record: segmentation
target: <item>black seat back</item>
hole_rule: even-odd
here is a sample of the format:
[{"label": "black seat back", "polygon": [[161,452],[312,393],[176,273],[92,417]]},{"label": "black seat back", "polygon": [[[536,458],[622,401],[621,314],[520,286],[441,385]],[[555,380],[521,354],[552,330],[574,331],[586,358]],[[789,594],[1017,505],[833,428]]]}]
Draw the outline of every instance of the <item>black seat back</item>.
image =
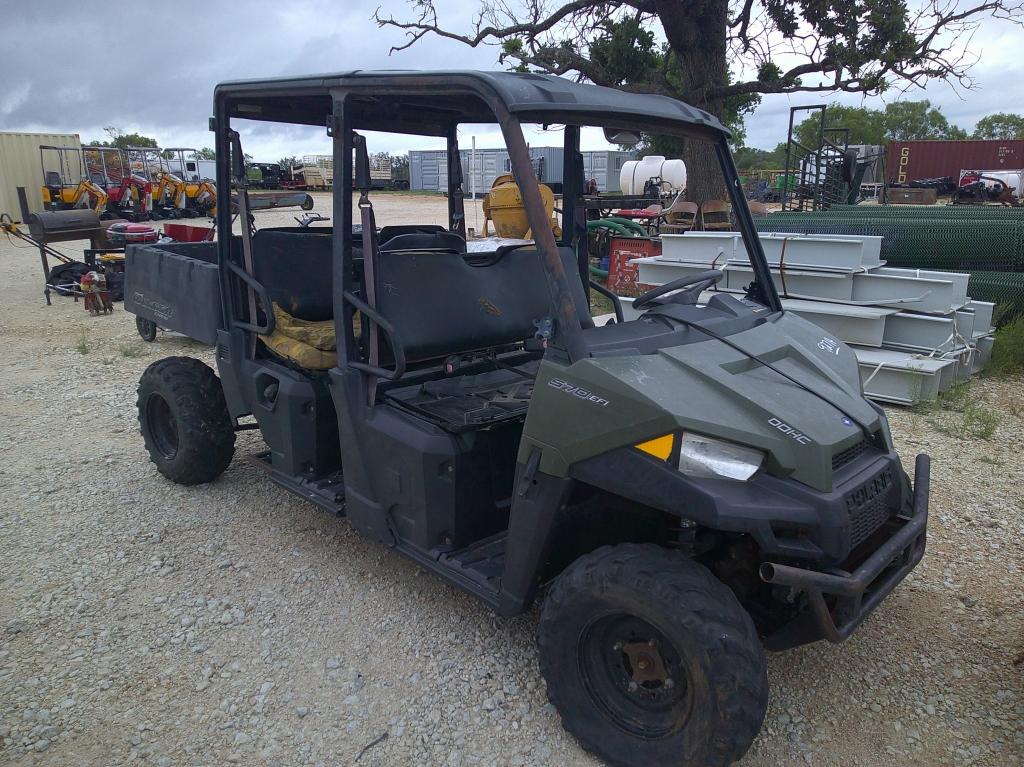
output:
[{"label": "black seat back", "polygon": [[445,250],[457,253],[466,253],[466,242],[461,236],[453,232],[441,231],[432,231],[430,232],[414,232],[398,234],[390,238],[379,246],[381,250],[395,251],[400,250]]},{"label": "black seat back", "polygon": [[45,186],[52,188],[57,188],[62,185],[62,181],[60,173],[55,171],[47,171],[45,174]]},{"label": "black seat back", "polygon": [[311,229],[304,231],[258,230],[253,237],[254,276],[267,290],[272,300],[288,313],[301,319],[312,321],[327,320],[333,318],[332,231]]},{"label": "black seat back", "polygon": [[378,242],[382,245],[388,242],[392,238],[400,234],[442,232],[448,231],[443,226],[435,224],[404,224],[402,225],[386,225],[380,228],[378,238]]},{"label": "black seat back", "polygon": [[[467,259],[465,255],[441,252],[420,253],[381,251],[377,268],[377,309],[395,328],[409,361],[423,360],[518,342],[534,336],[534,321],[551,315],[549,292],[537,249],[531,246],[507,251],[489,258],[484,253]],[[581,325],[588,328],[593,325],[574,254],[570,248],[560,248],[559,252],[571,286]]]}]

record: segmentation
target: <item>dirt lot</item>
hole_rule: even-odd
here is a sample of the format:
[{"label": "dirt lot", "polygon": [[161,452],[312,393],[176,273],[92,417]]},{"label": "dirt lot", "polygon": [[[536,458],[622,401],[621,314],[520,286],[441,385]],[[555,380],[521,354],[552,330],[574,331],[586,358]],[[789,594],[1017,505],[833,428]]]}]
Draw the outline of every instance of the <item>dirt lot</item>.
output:
[{"label": "dirt lot", "polygon": [[[143,368],[160,357],[187,353],[211,362],[208,349],[162,334],[153,345],[140,342],[129,314],[92,318],[68,298],[43,306],[36,254],[0,240],[0,341],[6,357],[0,377],[0,639],[0,764],[64,767],[122,765],[595,765],[560,728],[537,670],[533,637],[536,613],[509,621],[496,617],[466,595],[274,485],[243,457],[259,449],[258,435],[242,434],[235,461],[220,481],[188,490],[162,479],[148,461],[136,425],[134,388]],[[769,658],[773,696],[763,732],[741,764],[746,767],[789,765],[1024,765],[1024,668],[1011,665],[1024,646],[1021,617],[1024,538],[1024,380],[980,381],[973,393],[999,412],[998,427],[989,441],[957,433],[952,415],[890,411],[898,448],[909,465],[920,450],[934,457],[930,549],[922,565],[844,646],[819,644]],[[378,223],[443,221],[443,202],[436,198],[379,195]],[[286,222],[291,214],[274,213],[260,222]]]}]

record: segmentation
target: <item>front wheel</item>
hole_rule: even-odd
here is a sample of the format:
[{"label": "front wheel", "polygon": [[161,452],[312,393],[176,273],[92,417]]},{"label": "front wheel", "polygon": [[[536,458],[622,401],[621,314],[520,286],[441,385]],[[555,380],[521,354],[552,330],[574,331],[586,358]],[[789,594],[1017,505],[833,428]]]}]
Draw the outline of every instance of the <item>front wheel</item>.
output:
[{"label": "front wheel", "polygon": [[545,600],[538,632],[539,659],[550,699],[561,715],[563,725],[584,747],[614,766],[723,767],[742,757],[761,728],[767,706],[768,690],[765,654],[752,621],[732,592],[706,569],[681,554],[643,543],[601,548],[577,560],[555,582]]},{"label": "front wheel", "polygon": [[138,389],[138,415],[145,444],[152,460],[161,474],[179,484],[194,485],[212,481],[227,468],[234,454],[235,434],[221,384],[213,370],[199,360],[187,357],[170,357],[152,363],[142,375]]}]

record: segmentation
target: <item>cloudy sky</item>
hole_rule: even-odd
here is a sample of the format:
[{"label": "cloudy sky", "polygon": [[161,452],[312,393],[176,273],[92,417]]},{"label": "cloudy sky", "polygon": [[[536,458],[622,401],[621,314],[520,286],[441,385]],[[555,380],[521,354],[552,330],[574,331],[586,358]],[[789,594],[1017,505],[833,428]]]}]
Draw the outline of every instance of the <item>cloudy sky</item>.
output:
[{"label": "cloudy sky", "polygon": [[[212,142],[206,127],[214,85],[220,80],[371,68],[497,68],[494,48],[474,49],[428,36],[407,51],[388,56],[389,47],[403,40],[399,30],[377,28],[369,18],[376,4],[341,0],[214,0],[118,6],[125,14],[93,4],[37,0],[0,0],[4,28],[0,62],[5,84],[0,94],[0,130],[78,132],[84,141],[102,138],[104,125],[155,137],[162,146],[209,146]],[[970,130],[979,118],[994,111],[1022,111],[1024,84],[1019,68],[1024,32],[1014,26],[990,23],[976,36],[973,49],[981,58],[973,71],[978,89],[964,94],[941,82],[908,94],[907,98],[927,98],[939,105],[952,121]],[[258,127],[243,138],[247,151],[261,161],[328,151],[328,138],[319,129]],[[789,106],[825,100],[820,95],[768,96],[747,123],[749,145],[770,148],[785,138]],[[437,0],[444,24],[468,26],[477,3],[469,0]],[[372,150],[397,152],[438,146],[436,139],[376,137]],[[497,134],[478,127],[461,140],[467,146],[472,132],[479,146],[498,145]],[[410,12],[404,0],[381,0],[382,12],[406,17]],[[585,137],[589,149],[604,146],[597,133]],[[846,103],[862,103],[857,96],[840,97]],[[532,144],[544,144],[543,137],[532,137]],[[879,107],[879,98],[862,102]]]}]

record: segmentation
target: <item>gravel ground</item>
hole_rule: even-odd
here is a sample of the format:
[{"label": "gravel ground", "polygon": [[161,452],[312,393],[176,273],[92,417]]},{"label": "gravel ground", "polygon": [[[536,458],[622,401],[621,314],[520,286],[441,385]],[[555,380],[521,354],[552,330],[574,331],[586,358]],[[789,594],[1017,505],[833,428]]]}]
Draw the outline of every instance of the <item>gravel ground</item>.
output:
[{"label": "gravel ground", "polygon": [[[160,357],[184,353],[212,362],[206,348],[162,334],[153,345],[138,340],[132,317],[119,308],[112,316],[92,318],[68,298],[42,304],[36,255],[0,240],[0,267],[4,276],[0,337],[6,357],[0,377],[0,488],[6,500],[0,513],[0,763],[14,765],[507,765],[596,765],[564,732],[546,699],[533,648],[536,614],[502,620],[466,595],[274,485],[243,457],[260,449],[256,433],[241,434],[236,460],[219,481],[189,490],[162,479],[148,461],[136,425],[134,388],[143,368]],[[889,417],[906,463],[922,450],[934,456],[929,552],[922,565],[845,645],[814,645],[769,658],[773,695],[763,732],[740,765],[1024,765],[1024,668],[1011,665],[1024,646],[1021,617],[1024,380],[978,382],[974,390],[1001,414],[991,441],[944,435],[943,417],[894,409]],[[378,195],[378,222],[443,220],[443,203],[436,198]],[[288,221],[290,215],[273,212],[260,222]]]}]

